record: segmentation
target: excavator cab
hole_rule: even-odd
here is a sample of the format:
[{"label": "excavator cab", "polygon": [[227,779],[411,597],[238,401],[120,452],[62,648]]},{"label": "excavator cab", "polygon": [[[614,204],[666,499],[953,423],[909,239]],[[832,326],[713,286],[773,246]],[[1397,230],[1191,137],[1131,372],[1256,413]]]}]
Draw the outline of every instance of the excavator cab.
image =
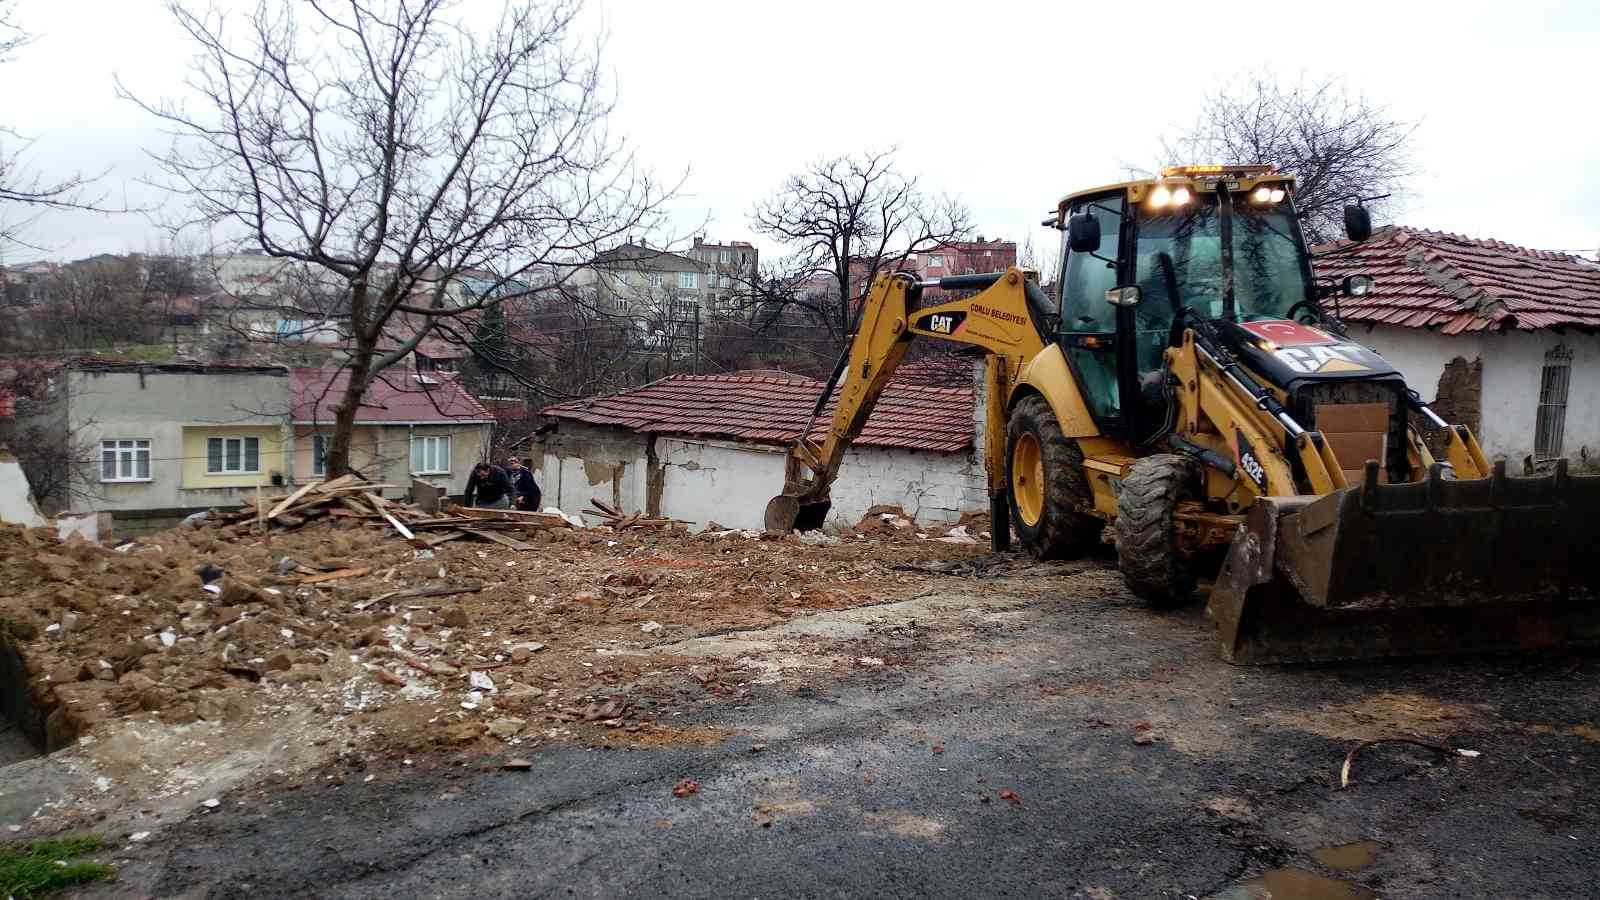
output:
[{"label": "excavator cab", "polygon": [[[1294,321],[1333,329],[1339,326],[1321,307],[1306,244],[1295,213],[1290,182],[1259,179],[1252,191],[1236,197],[1223,180],[1152,187],[1135,203],[1126,187],[1074,196],[1066,203],[1067,233],[1063,245],[1060,340],[1066,357],[1103,432],[1146,444],[1165,430],[1173,402],[1165,389],[1167,349],[1174,343],[1173,323],[1196,319],[1235,323]],[[1271,167],[1235,167],[1236,173],[1271,176]],[[1209,167],[1167,169],[1174,176]]]}]

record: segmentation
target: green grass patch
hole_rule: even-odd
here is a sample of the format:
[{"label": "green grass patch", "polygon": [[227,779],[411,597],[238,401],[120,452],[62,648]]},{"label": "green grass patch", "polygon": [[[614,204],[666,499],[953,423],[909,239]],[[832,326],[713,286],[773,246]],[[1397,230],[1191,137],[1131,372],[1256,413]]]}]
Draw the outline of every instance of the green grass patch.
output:
[{"label": "green grass patch", "polygon": [[110,877],[114,870],[108,865],[92,862],[72,862],[74,858],[91,853],[100,848],[101,842],[95,837],[77,837],[0,847],[0,898],[10,897],[20,900],[44,896],[53,891]]}]

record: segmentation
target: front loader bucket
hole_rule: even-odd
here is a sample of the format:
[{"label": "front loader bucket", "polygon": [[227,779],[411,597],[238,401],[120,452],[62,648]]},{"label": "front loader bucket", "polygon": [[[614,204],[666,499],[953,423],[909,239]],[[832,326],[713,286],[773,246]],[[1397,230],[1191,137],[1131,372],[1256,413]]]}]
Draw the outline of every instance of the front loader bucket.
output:
[{"label": "front loader bucket", "polygon": [[1223,658],[1236,664],[1254,664],[1600,645],[1600,476],[1569,476],[1562,460],[1555,472],[1545,477],[1510,478],[1498,462],[1490,479],[1445,480],[1436,465],[1420,483],[1379,484],[1376,465],[1369,465],[1363,485],[1317,498],[1260,498],[1229,549],[1207,609],[1218,627]]}]

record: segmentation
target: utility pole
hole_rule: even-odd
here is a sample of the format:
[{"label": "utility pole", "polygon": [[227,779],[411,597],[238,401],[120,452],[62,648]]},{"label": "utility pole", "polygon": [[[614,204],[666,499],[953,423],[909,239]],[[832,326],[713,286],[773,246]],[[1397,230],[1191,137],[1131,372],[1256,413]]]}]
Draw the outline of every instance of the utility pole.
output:
[{"label": "utility pole", "polygon": [[701,374],[701,345],[700,341],[701,327],[701,305],[697,302],[694,307],[694,330],[693,341],[694,361],[693,372],[697,375]]}]

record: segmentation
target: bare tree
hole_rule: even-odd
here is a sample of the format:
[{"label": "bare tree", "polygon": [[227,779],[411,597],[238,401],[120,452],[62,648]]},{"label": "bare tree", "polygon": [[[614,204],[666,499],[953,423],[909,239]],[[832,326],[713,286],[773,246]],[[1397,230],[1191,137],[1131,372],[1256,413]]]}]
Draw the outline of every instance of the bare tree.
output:
[{"label": "bare tree", "polygon": [[[32,142],[13,126],[0,124],[0,251],[13,244],[39,249],[21,239],[21,234],[40,214],[52,210],[89,210],[127,212],[102,208],[98,199],[86,197],[84,192],[97,176],[86,176],[80,173],[58,178],[45,178],[26,169],[22,156]],[[10,62],[16,52],[31,42],[34,37],[17,22],[15,0],[0,0],[0,63]],[[16,149],[7,149],[6,142],[12,143]]]},{"label": "bare tree", "polygon": [[[240,22],[221,12],[197,13],[173,1],[171,11],[199,49],[189,82],[197,101],[141,101],[124,87],[123,93],[164,121],[176,135],[173,150],[162,161],[172,189],[193,199],[198,220],[227,232],[240,233],[265,254],[330,272],[348,289],[349,383],[338,402],[326,460],[330,474],[348,470],[351,428],[365,391],[379,372],[406,359],[434,327],[519,296],[525,276],[534,271],[556,272],[559,282],[599,244],[649,226],[665,193],[647,176],[638,174],[621,143],[605,130],[610,103],[602,96],[597,47],[580,45],[573,32],[578,0],[511,0],[489,27],[452,20],[453,0],[374,0],[366,2],[263,0]],[[382,342],[386,324],[403,312],[423,322],[398,344]],[[488,279],[488,288],[465,295],[455,285],[468,270]]]},{"label": "bare tree", "polygon": [[1025,268],[1031,268],[1038,272],[1041,285],[1053,285],[1059,276],[1060,256],[1055,247],[1047,243],[1043,251],[1036,249],[1033,236],[1029,235],[1024,240],[1018,251],[1018,265]]},{"label": "bare tree", "polygon": [[1416,173],[1408,151],[1417,124],[1400,119],[1388,109],[1332,78],[1281,83],[1272,73],[1262,71],[1242,75],[1223,88],[1207,96],[1195,124],[1175,139],[1162,142],[1167,163],[1272,163],[1297,175],[1296,206],[1308,237],[1317,243],[1342,235],[1342,206],[1358,199],[1400,194],[1406,179]]},{"label": "bare tree", "polygon": [[[748,302],[808,313],[842,341],[851,329],[854,303],[881,270],[897,268],[909,255],[965,237],[970,228],[968,211],[956,198],[930,196],[922,191],[917,180],[896,170],[892,149],[819,161],[787,179],[774,194],[757,204],[750,216],[754,230],[793,248],[782,273],[766,280],[764,295],[753,295]],[[828,282],[828,291],[814,290],[817,281]]]}]

